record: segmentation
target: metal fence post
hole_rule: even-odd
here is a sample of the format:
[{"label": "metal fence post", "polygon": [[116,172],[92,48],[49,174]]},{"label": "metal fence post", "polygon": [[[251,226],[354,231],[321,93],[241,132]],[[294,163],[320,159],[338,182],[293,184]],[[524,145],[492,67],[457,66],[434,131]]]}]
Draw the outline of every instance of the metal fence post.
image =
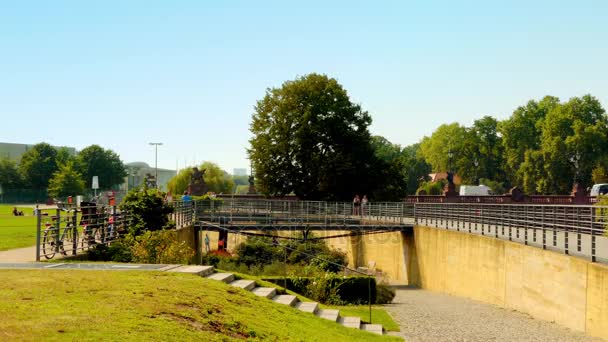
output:
[{"label": "metal fence post", "polygon": [[36,261],[39,262],[40,260],[41,236],[41,213],[39,209],[36,209],[37,221],[36,243]]},{"label": "metal fence post", "polygon": [[[590,220],[591,234],[591,260],[592,262],[596,262],[596,241],[594,231],[594,210],[595,209],[591,208]],[[601,214],[605,212],[605,209],[600,209],[600,216],[605,216],[605,214],[603,215]]]},{"label": "metal fence post", "polygon": [[77,218],[78,212],[75,208],[72,218],[72,226],[73,244],[72,255],[76,255],[78,246],[77,247],[78,239],[78,231]]},{"label": "metal fence post", "polygon": [[542,210],[541,219],[542,238],[542,245],[543,249],[546,249],[546,236],[545,217],[545,207],[543,206],[542,205],[541,210]]},{"label": "metal fence post", "polygon": [[54,250],[57,254],[59,251],[59,238],[61,223],[61,209],[57,208],[59,209],[56,209],[56,224],[54,225],[55,231],[53,235],[55,235],[55,245]]}]

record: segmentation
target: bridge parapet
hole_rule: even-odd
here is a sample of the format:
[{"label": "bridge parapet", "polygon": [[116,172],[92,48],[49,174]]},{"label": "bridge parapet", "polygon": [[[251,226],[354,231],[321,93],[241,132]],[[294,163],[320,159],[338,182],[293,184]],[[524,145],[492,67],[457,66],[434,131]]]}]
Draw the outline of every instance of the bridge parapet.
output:
[{"label": "bridge parapet", "polygon": [[427,195],[409,196],[403,199],[405,203],[482,203],[505,204],[549,204],[572,205],[589,205],[597,202],[597,197],[591,196],[587,196],[555,195],[525,195],[520,198],[513,198],[513,195],[505,195],[477,196],[454,196],[432,195]]}]

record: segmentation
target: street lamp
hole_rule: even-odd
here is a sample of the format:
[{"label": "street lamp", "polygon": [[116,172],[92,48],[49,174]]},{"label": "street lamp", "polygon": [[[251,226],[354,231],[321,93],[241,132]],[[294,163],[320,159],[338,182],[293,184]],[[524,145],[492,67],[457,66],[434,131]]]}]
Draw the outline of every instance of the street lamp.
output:
[{"label": "street lamp", "polygon": [[163,145],[163,143],[159,142],[154,143],[154,142],[148,144],[151,145],[155,146],[155,186],[158,190],[158,175],[157,158],[158,145]]},{"label": "street lamp", "polygon": [[479,185],[477,184],[478,182],[477,178],[478,176],[478,168],[479,162],[476,157],[474,160],[475,172],[475,177],[474,181],[476,184],[474,185]]},{"label": "street lamp", "polygon": [[453,155],[453,153],[451,149],[449,149],[448,152],[448,170],[446,171],[451,172],[451,167]]}]

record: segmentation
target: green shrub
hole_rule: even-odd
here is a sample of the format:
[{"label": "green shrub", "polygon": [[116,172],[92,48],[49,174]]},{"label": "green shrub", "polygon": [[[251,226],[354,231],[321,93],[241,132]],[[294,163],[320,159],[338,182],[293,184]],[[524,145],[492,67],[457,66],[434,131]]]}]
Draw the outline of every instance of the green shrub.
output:
[{"label": "green shrub", "polygon": [[142,235],[136,237],[132,247],[133,261],[135,262],[155,264],[186,264],[190,262],[194,256],[195,252],[184,242],[177,241],[177,233],[172,230],[162,230],[160,231],[147,231]]},{"label": "green shrub", "polygon": [[248,266],[269,264],[276,260],[280,260],[284,258],[284,253],[280,247],[273,246],[272,243],[269,239],[261,238],[252,238],[254,239],[249,239],[245,242],[237,246],[235,252],[239,259],[239,262]]},{"label": "green shrub", "polygon": [[130,191],[125,197],[119,208],[129,213],[134,220],[128,229],[131,234],[135,236],[141,235],[144,231],[157,231],[168,227],[170,222],[169,216],[173,211],[173,207],[164,201],[164,193],[156,189],[149,189],[145,188],[136,188]]},{"label": "green shrub", "polygon": [[318,254],[311,260],[310,264],[317,267],[323,271],[337,273],[343,270],[347,263],[346,258],[346,253],[340,252],[341,251],[328,250],[328,251]]},{"label": "green shrub", "polygon": [[[338,305],[357,304],[367,304],[369,300],[371,285],[371,296],[372,304],[377,302],[377,285],[374,278],[366,277],[345,277],[330,273],[325,273],[324,275],[312,278],[307,277],[268,278],[263,279],[282,286],[285,285],[290,290],[324,304]],[[382,300],[385,300],[383,296]]]},{"label": "green shrub", "polygon": [[376,304],[387,304],[391,303],[394,298],[396,294],[395,290],[391,288],[386,284],[382,283],[378,283],[376,286]]},{"label": "green shrub", "polygon": [[448,181],[445,180],[441,180],[437,182],[429,181],[423,182],[417,190],[415,195],[441,195],[443,194],[443,190]]}]

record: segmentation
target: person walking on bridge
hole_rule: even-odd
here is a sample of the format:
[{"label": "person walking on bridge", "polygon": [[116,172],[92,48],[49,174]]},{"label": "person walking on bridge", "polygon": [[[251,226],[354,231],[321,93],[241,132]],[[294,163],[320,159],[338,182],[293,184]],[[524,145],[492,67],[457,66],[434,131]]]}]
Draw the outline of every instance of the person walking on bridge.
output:
[{"label": "person walking on bridge", "polygon": [[368,199],[366,195],[364,195],[361,201],[361,215],[366,215],[366,210],[368,203]]},{"label": "person walking on bridge", "polygon": [[353,200],[353,215],[359,215],[360,213],[361,200],[358,194],[356,194]]}]

